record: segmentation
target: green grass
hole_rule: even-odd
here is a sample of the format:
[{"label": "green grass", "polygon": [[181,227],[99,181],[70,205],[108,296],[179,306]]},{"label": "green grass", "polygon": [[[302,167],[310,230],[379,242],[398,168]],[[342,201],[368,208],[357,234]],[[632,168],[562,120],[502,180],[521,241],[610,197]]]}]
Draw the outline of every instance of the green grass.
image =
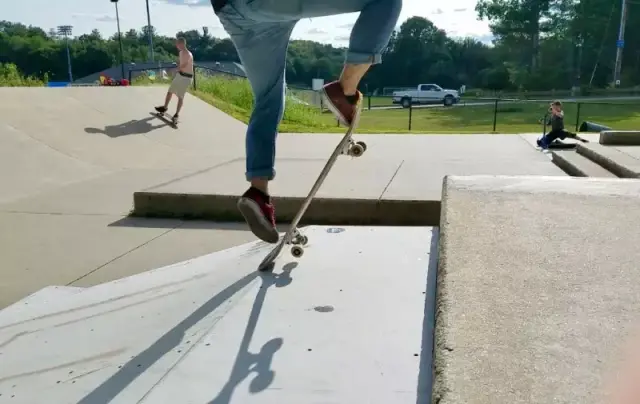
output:
[{"label": "green grass", "polygon": [[[365,133],[493,133],[494,105],[484,105],[424,108],[379,110],[367,110],[368,103],[366,99],[358,131]],[[253,95],[246,79],[220,75],[207,77],[199,74],[197,81],[198,89],[190,91],[196,96],[235,118],[247,123],[253,107]],[[579,104],[565,102],[565,125],[568,130],[575,130],[576,122],[591,121],[620,130],[640,130],[640,101],[589,102],[585,100]],[[339,126],[334,116],[327,111],[321,112],[315,105],[318,100],[317,94],[309,90],[290,88],[288,92],[284,117],[278,129],[282,132],[330,132],[343,133],[345,128]],[[546,102],[521,101],[517,102],[500,102],[497,109],[495,133],[542,132],[542,126],[538,121],[543,117],[548,107]],[[48,80],[22,76],[13,64],[0,64],[0,86],[43,86]],[[133,85],[169,85],[169,80],[152,80],[142,77],[134,80]],[[371,106],[391,105],[391,97],[371,97]]]},{"label": "green grass", "polygon": [[8,63],[4,64],[0,63],[0,87],[36,87],[43,86],[48,79],[47,75],[43,80],[32,77],[21,75],[15,64]]},{"label": "green grass", "polygon": [[[367,110],[366,100],[358,130],[361,133],[493,133],[494,105],[457,106],[453,107],[417,108],[411,109],[411,129],[409,129],[409,109]],[[246,123],[249,118],[253,105],[252,92],[246,79],[218,76],[208,77],[198,76],[197,89],[191,92],[195,95],[226,113]],[[279,129],[282,132],[344,132],[345,128],[338,126],[335,118],[330,112],[320,112],[317,107],[296,102],[297,99],[314,105],[316,99],[313,93],[307,90],[290,89],[287,94],[287,99],[284,117]],[[544,116],[549,103],[543,102],[522,101],[498,103],[495,133],[503,133],[542,132],[542,126],[538,121]],[[626,102],[620,101],[615,103],[581,103],[579,121],[589,120],[621,130],[640,129],[640,101]],[[577,104],[565,103],[565,125],[568,130],[574,130],[578,111]],[[372,97],[372,106],[385,101],[390,105],[390,97]],[[149,84],[148,80],[135,80],[133,84]]]}]

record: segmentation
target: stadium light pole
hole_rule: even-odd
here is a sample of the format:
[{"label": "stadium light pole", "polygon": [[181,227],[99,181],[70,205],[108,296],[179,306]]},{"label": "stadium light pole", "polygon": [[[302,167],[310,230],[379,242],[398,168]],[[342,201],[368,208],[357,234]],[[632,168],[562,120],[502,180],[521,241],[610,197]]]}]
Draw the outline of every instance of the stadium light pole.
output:
[{"label": "stadium light pole", "polygon": [[68,69],[69,83],[73,82],[72,70],[69,41],[69,36],[72,35],[72,26],[68,25],[62,25],[57,27],[57,31],[58,35],[64,36],[66,45],[66,50]]},{"label": "stadium light pole", "polygon": [[154,52],[153,47],[152,30],[150,14],[149,0],[146,0],[146,8],[148,24],[147,26],[147,30],[149,46],[149,50],[150,58],[151,62],[154,62]]},{"label": "stadium light pole", "polygon": [[121,79],[125,79],[124,65],[123,58],[123,52],[122,37],[120,27],[119,15],[118,6],[118,1],[120,0],[110,0],[111,2],[115,4],[116,17],[119,42],[120,53],[121,75]]},{"label": "stadium light pole", "polygon": [[621,9],[620,24],[617,43],[616,44],[616,55],[614,71],[614,86],[619,87],[621,83],[621,76],[622,62],[623,52],[625,41],[625,32],[628,13],[628,0],[621,0]]}]

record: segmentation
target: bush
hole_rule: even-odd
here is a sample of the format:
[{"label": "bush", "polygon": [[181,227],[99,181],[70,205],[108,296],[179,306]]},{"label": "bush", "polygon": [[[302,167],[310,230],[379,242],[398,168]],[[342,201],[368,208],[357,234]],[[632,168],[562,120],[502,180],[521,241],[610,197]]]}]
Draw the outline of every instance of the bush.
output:
[{"label": "bush", "polygon": [[25,77],[21,74],[16,65],[11,63],[3,64],[0,63],[0,87],[19,87],[23,86],[30,87],[43,86],[48,79],[46,74],[44,78],[44,81],[30,76]]}]

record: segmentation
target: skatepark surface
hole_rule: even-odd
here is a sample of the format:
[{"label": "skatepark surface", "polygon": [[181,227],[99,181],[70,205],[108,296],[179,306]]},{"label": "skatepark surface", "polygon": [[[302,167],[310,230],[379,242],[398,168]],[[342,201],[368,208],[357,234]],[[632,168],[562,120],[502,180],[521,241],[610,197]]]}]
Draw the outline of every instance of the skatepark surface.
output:
[{"label": "skatepark surface", "polygon": [[[229,207],[244,189],[244,124],[188,95],[177,130],[150,114],[164,96],[164,88],[0,88],[0,358],[0,403],[102,403],[493,403],[600,403],[607,398],[610,380],[637,320],[640,292],[637,272],[640,210],[640,146],[598,144],[598,133],[575,151],[542,153],[535,148],[536,135],[362,135],[368,146],[364,157],[340,159],[318,195],[322,198],[305,229],[310,241],[301,260],[283,252],[272,273],[259,274],[254,269],[271,247],[255,240],[242,223],[186,219],[195,217],[233,220]],[[341,135],[337,134],[279,134],[277,176],[272,186],[278,210],[286,218],[305,195]],[[131,217],[136,203],[158,218]],[[223,206],[208,211],[211,200]]]}]

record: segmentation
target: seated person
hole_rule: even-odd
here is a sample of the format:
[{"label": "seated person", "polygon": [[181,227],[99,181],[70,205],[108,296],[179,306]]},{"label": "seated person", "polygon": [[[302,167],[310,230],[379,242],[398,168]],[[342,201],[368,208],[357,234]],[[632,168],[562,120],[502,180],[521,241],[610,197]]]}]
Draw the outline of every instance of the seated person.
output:
[{"label": "seated person", "polygon": [[557,139],[561,139],[562,140],[568,137],[573,138],[577,138],[576,134],[569,132],[564,129],[564,116],[562,103],[559,101],[555,101],[550,104],[549,113],[547,124],[551,126],[551,131],[537,140],[537,145],[543,149],[547,149],[551,143]]}]

